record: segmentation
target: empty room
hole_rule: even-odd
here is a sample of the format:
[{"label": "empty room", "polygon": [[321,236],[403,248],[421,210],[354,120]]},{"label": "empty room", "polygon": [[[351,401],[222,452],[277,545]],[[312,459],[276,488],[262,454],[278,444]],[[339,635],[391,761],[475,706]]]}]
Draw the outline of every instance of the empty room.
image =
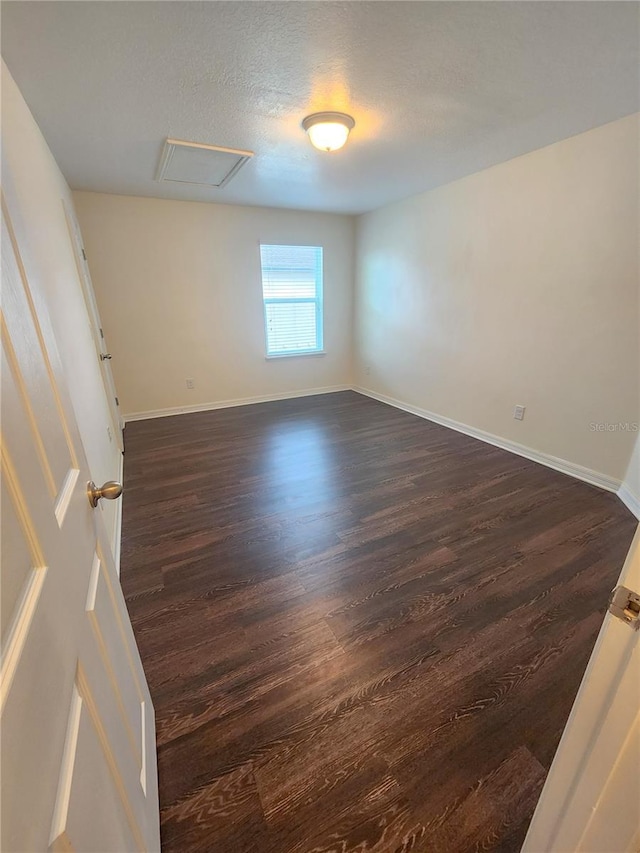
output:
[{"label": "empty room", "polygon": [[0,4],[2,63],[2,308],[1,853],[410,853],[640,853],[640,124],[640,2],[427,1],[5,0]]}]

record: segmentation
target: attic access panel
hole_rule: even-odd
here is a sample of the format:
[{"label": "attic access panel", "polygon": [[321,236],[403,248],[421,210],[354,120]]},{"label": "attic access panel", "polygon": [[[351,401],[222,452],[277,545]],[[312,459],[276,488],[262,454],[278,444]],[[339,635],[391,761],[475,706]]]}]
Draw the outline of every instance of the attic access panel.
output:
[{"label": "attic access panel", "polygon": [[219,188],[224,186],[252,156],[254,152],[214,146],[201,143],[196,143],[168,138],[165,143],[155,180],[195,184]]}]

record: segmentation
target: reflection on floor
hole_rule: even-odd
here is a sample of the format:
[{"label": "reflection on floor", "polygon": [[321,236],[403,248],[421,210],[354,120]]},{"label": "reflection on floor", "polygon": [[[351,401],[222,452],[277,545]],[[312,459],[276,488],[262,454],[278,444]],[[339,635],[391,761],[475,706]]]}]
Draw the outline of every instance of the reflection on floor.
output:
[{"label": "reflection on floor", "polygon": [[351,392],[132,423],[127,426],[122,580],[157,714],[163,847],[166,851],[284,852],[519,850],[636,524],[618,498],[521,458]]}]

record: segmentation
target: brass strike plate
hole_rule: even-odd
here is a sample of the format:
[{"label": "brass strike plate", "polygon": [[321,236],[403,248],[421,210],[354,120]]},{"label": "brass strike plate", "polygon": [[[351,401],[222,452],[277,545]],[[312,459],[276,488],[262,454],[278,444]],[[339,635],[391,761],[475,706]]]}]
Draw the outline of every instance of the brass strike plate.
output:
[{"label": "brass strike plate", "polygon": [[612,592],[609,601],[608,611],[612,614],[626,623],[635,630],[640,629],[640,595],[623,586],[618,586]]}]

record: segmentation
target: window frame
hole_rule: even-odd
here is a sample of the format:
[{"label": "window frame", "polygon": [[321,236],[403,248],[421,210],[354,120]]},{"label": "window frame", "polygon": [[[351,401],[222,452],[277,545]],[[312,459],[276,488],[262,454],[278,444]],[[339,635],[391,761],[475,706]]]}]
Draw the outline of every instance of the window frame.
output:
[{"label": "window frame", "polygon": [[[324,246],[320,245],[269,243],[259,243],[260,258],[260,279],[263,307],[263,313],[265,344],[265,356],[267,360],[300,356],[316,356],[325,354],[324,345],[324,324],[323,320],[324,294]],[[277,297],[264,297],[264,268],[262,262],[262,247],[272,247],[294,249],[295,248],[320,250],[320,260],[319,267],[316,271],[315,284],[315,297],[299,297],[295,298]],[[269,304],[315,304],[316,308],[315,320],[316,332],[316,347],[312,349],[301,349],[273,352],[269,352],[269,339],[267,309]],[[279,269],[266,267],[266,269]]]}]

